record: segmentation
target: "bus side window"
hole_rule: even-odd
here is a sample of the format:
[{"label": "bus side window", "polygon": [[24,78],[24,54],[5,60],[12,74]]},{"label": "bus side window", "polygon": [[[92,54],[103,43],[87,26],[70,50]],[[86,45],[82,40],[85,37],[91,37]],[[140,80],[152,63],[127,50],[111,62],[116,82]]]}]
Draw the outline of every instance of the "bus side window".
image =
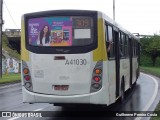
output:
[{"label": "bus side window", "polygon": [[128,58],[128,49],[129,51],[128,46],[129,46],[128,43],[129,45],[128,39],[129,41],[128,36],[124,37],[126,38],[125,41],[125,57]]},{"label": "bus side window", "polygon": [[109,59],[113,59],[115,57],[114,48],[113,34],[113,30],[111,26],[107,25],[106,28],[106,45],[108,57]]},{"label": "bus side window", "polygon": [[119,43],[120,47],[119,53],[120,51],[119,55],[120,53],[120,58],[124,58],[125,56],[125,44],[124,46],[125,40],[125,36],[121,31],[120,38],[120,45]]},{"label": "bus side window", "polygon": [[135,57],[135,39],[133,39],[132,42],[132,47],[133,57]]}]

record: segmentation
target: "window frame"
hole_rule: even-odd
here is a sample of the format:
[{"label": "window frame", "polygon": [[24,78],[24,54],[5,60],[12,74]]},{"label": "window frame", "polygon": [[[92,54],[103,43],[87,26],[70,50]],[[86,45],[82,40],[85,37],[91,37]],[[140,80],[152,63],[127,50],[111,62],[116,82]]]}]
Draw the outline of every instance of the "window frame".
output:
[{"label": "window frame", "polygon": [[[120,32],[119,45],[119,49],[120,59],[125,59],[126,58],[125,55],[125,44],[124,46],[125,38],[125,33],[121,31]],[[121,56],[122,53],[123,56]],[[121,53],[120,54],[120,52],[121,52]]]},{"label": "window frame", "polygon": [[[113,25],[109,24],[110,23],[105,22],[105,38],[106,50],[107,52],[108,60],[115,60],[115,45],[114,36],[113,29]],[[109,26],[111,28],[112,34],[111,32],[112,39],[111,43],[112,41],[112,50],[111,48],[112,52],[113,53],[109,53],[111,54],[110,57],[107,49],[107,46],[110,41],[109,40],[109,34],[110,36],[109,31]]]},{"label": "window frame", "polygon": [[[25,44],[26,49],[34,53],[43,54],[71,54],[86,53],[92,51],[98,47],[98,34],[97,27],[98,29],[97,22],[97,11],[91,11],[71,10],[67,11],[61,10],[56,10],[52,11],[49,11],[33,13],[25,14],[24,17],[25,24],[24,22],[25,28]],[[47,17],[51,17],[54,16],[81,16],[92,17],[93,19],[93,33],[94,31],[93,39],[93,43],[89,45],[79,46],[61,46],[55,47],[50,46],[46,47],[40,46],[33,46],[29,44],[28,37],[28,29],[27,24],[29,20],[29,19],[36,18]]]},{"label": "window frame", "polygon": [[125,37],[125,45],[124,43],[125,47],[125,57],[128,58],[129,58],[129,38],[126,34]]}]

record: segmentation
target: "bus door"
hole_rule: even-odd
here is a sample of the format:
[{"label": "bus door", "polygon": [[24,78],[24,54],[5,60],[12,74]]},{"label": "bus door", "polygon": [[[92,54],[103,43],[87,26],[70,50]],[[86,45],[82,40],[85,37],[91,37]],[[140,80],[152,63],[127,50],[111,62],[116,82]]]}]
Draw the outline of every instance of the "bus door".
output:
[{"label": "bus door", "polygon": [[115,57],[116,71],[116,99],[119,95],[120,83],[120,61],[119,48],[119,34],[118,30],[114,28],[114,33],[113,31],[114,37],[113,36],[115,43]]},{"label": "bus door", "polygon": [[129,38],[129,48],[128,46],[129,50],[129,54],[130,68],[130,88],[132,85],[132,59],[133,53],[131,47],[132,49],[132,40],[133,39]]}]

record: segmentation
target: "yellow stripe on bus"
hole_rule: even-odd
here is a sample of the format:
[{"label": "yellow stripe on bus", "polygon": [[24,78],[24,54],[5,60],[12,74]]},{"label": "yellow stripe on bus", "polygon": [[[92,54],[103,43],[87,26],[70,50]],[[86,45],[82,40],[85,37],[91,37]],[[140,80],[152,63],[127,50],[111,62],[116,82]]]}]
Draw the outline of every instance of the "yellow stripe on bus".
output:
[{"label": "yellow stripe on bus", "polygon": [[104,30],[105,32],[104,27],[104,20],[101,18],[99,18],[98,21],[98,45],[97,50],[96,48],[93,52],[93,61],[100,61],[101,60],[106,61],[107,59],[105,43],[105,35]]},{"label": "yellow stripe on bus", "polygon": [[28,61],[29,61],[29,52],[30,51],[26,50],[25,45],[25,34],[24,30],[25,32],[24,20],[22,20],[22,24],[21,27],[22,25],[21,32],[21,60]]}]

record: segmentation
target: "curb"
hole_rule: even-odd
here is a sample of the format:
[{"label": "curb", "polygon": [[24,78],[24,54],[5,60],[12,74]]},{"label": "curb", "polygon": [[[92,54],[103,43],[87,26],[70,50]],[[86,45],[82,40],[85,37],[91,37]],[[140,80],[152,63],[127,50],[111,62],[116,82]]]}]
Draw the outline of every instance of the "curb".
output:
[{"label": "curb", "polygon": [[139,71],[150,75],[151,75],[155,76],[159,78],[160,78],[160,75],[152,73],[153,72],[149,72],[142,70]]},{"label": "curb", "polygon": [[22,82],[20,81],[22,80],[19,80],[10,82],[0,83],[0,87],[3,86],[14,84]]}]

